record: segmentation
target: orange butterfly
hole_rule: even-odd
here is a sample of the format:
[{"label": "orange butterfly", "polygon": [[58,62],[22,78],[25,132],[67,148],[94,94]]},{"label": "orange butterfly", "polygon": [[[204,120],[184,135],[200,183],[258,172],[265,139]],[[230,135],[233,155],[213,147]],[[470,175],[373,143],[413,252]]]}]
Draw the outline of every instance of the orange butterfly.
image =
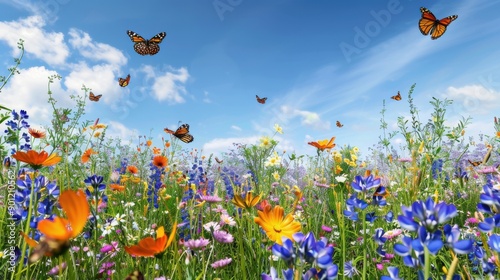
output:
[{"label": "orange butterfly", "polygon": [[102,96],[102,94],[96,95],[93,94],[93,92],[90,92],[89,97],[90,100],[96,102],[98,102]]},{"label": "orange butterfly", "polygon": [[403,100],[402,99],[400,92],[398,90],[398,94],[394,96],[391,96],[391,99],[393,99],[397,101]]},{"label": "orange butterfly", "polygon": [[129,85],[130,80],[130,76],[129,73],[125,79],[121,78],[118,79],[119,84],[121,87],[125,87]]},{"label": "orange butterfly", "polygon": [[267,99],[267,97],[261,98],[260,99],[258,95],[256,95],[257,102],[261,104],[265,104],[265,103]]},{"label": "orange butterfly", "polygon": [[161,32],[151,38],[151,39],[147,40],[143,38],[143,37],[132,31],[128,30],[127,33],[131,40],[135,43],[134,45],[134,49],[138,54],[143,55],[154,55],[160,51],[160,49],[159,45],[166,36],[166,32]]},{"label": "orange butterfly", "polygon": [[473,166],[476,167],[482,164],[484,164],[483,165],[487,163],[491,156],[492,148],[489,148],[482,161],[471,161],[469,158],[468,162]]},{"label": "orange butterfly", "polygon": [[422,14],[422,17],[419,22],[419,28],[422,34],[425,35],[431,34],[431,39],[434,40],[440,37],[444,34],[446,30],[448,25],[455,20],[459,16],[455,15],[446,17],[438,21],[435,16],[427,8],[421,7],[420,10]]},{"label": "orange butterfly", "polygon": [[219,164],[220,164],[224,161],[222,160],[221,160],[217,157],[215,157],[216,162]]},{"label": "orange butterfly", "polygon": [[336,126],[340,128],[344,126],[345,125],[341,124],[337,119],[336,123]]},{"label": "orange butterfly", "polygon": [[165,132],[173,135],[182,141],[186,143],[189,143],[193,141],[194,139],[194,137],[190,134],[189,133],[189,125],[187,124],[183,124],[175,131],[171,130],[167,128],[164,129]]}]

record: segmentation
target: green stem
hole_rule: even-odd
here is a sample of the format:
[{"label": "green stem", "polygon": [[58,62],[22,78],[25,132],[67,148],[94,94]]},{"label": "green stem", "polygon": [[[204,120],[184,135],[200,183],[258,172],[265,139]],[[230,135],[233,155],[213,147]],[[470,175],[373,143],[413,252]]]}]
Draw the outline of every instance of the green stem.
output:
[{"label": "green stem", "polygon": [[[368,264],[367,261],[367,254],[366,249],[367,251],[366,233],[366,226],[365,215],[362,215],[361,220],[362,218],[363,226],[363,264],[363,268],[362,279],[365,280],[366,278],[366,272]],[[362,211],[362,214],[364,214],[364,211]]]},{"label": "green stem", "polygon": [[424,259],[425,263],[424,272],[424,279],[429,279],[430,275],[430,252],[427,247],[424,247]]}]

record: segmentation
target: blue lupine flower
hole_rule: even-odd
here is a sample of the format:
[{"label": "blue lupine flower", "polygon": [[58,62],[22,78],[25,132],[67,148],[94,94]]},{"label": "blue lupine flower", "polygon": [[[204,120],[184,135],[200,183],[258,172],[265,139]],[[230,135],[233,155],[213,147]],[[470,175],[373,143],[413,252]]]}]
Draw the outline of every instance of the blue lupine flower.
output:
[{"label": "blue lupine flower", "polygon": [[496,214],[495,216],[485,218],[483,222],[479,222],[478,225],[478,229],[482,232],[488,233],[492,232],[495,227],[500,227],[500,214]]},{"label": "blue lupine flower", "polygon": [[386,221],[390,223],[391,222],[392,222],[394,218],[394,214],[392,210],[389,210],[391,211],[387,211],[389,212],[384,216]]},{"label": "blue lupine flower", "polygon": [[432,232],[436,230],[438,225],[446,222],[457,215],[457,208],[452,204],[447,204],[443,202],[436,204],[430,196],[425,202],[419,201],[413,202],[411,210],[406,207],[402,207],[403,215],[398,216],[398,220],[402,228],[412,231],[416,231],[419,226],[424,227],[427,231]]},{"label": "blue lupine flower", "polygon": [[443,159],[438,159],[433,161],[431,169],[432,175],[434,179],[439,179],[437,178],[441,175],[443,166]]},{"label": "blue lupine flower", "polygon": [[[424,250],[419,240],[413,239],[408,236],[402,236],[402,244],[398,243],[394,245],[394,252],[398,255],[403,257],[403,261],[405,265],[414,268],[419,267],[424,261],[423,254],[424,256]],[[411,256],[413,252],[417,257],[416,259]]]},{"label": "blue lupine flower", "polygon": [[380,178],[374,179],[374,178],[373,174],[367,177],[363,177],[359,175],[355,176],[355,181],[351,183],[351,185],[354,191],[366,194],[370,189],[377,188],[380,184]]},{"label": "blue lupine flower", "polygon": [[500,213],[500,195],[499,191],[494,188],[492,183],[493,182],[489,181],[483,186],[483,193],[480,194],[480,203],[477,204],[477,207],[478,211],[489,214],[495,214]]},{"label": "blue lupine flower", "polygon": [[500,253],[500,236],[498,234],[494,234],[490,236],[489,237],[488,244],[490,248],[499,253]]},{"label": "blue lupine flower", "polygon": [[460,230],[457,225],[456,225],[452,227],[448,224],[447,223],[444,227],[443,231],[445,236],[446,243],[445,244],[446,246],[453,249],[455,253],[460,254],[466,254],[472,251],[473,249],[473,241],[469,239],[461,240],[459,240],[460,234]]},{"label": "blue lupine flower", "polygon": [[273,255],[277,256],[284,260],[287,264],[291,264],[291,263],[296,256],[295,254],[292,240],[289,239],[285,237],[282,237],[282,245],[280,245],[276,243],[272,246],[272,251]]},{"label": "blue lupine flower", "polygon": [[368,223],[372,223],[376,220],[377,216],[376,217],[375,212],[369,212],[367,213],[366,213],[365,217],[365,221],[370,222]]},{"label": "blue lupine flower", "polygon": [[344,270],[343,275],[349,278],[351,278],[359,274],[359,272],[356,268],[352,263],[352,261],[348,261],[344,263]]},{"label": "blue lupine flower", "polygon": [[403,279],[399,277],[399,268],[391,266],[392,267],[387,267],[387,268],[389,275],[390,276],[383,276],[382,275],[381,280],[403,280]]},{"label": "blue lupine flower", "polygon": [[375,234],[373,236],[375,242],[379,245],[383,245],[387,240],[387,238],[383,236],[385,232],[382,228],[378,228],[375,230]]},{"label": "blue lupine flower", "polygon": [[419,251],[423,251],[424,247],[427,247],[430,253],[434,255],[436,255],[438,251],[442,248],[444,244],[441,238],[442,235],[440,230],[437,230],[433,232],[432,233],[427,231],[425,227],[420,227],[418,230],[418,237],[416,240],[420,241],[420,244],[416,243],[412,243],[414,249]]}]

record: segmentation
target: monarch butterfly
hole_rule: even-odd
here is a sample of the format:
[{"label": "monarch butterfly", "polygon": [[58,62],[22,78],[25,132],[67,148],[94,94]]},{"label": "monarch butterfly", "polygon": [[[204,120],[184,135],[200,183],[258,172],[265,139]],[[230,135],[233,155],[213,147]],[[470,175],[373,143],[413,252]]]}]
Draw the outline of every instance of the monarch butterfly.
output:
[{"label": "monarch butterfly", "polygon": [[102,94],[96,95],[95,96],[93,92],[90,92],[89,96],[89,100],[96,102],[98,102],[102,96]]},{"label": "monarch butterfly", "polygon": [[487,163],[491,156],[492,148],[489,148],[482,161],[474,161],[474,162],[469,159],[468,161],[472,166],[476,167],[482,164],[484,164],[483,165]]},{"label": "monarch butterfly", "polygon": [[421,7],[420,10],[422,14],[422,17],[419,22],[419,28],[422,34],[425,35],[431,34],[431,39],[434,40],[442,36],[445,32],[448,25],[458,17],[458,15],[454,15],[446,17],[438,21],[435,16],[427,8]]},{"label": "monarch butterfly", "polygon": [[265,104],[265,103],[267,99],[267,97],[260,98],[258,97],[260,96],[256,95],[257,102],[261,104]]},{"label": "monarch butterfly", "polygon": [[221,160],[217,157],[215,157],[216,162],[219,164],[220,164],[224,161],[222,160]]},{"label": "monarch butterfly", "polygon": [[62,254],[68,250],[70,246],[69,240],[62,240],[64,241],[48,238],[43,237],[36,247],[33,250],[28,259],[29,264],[36,262],[45,256],[56,257]]},{"label": "monarch butterfly", "polygon": [[128,30],[127,33],[131,40],[135,43],[134,45],[134,49],[138,54],[143,55],[154,55],[160,51],[160,49],[159,45],[166,36],[166,32],[161,32],[154,36],[149,40],[144,39],[143,37],[132,31]]},{"label": "monarch butterfly", "polygon": [[130,81],[130,76],[129,73],[125,79],[123,78],[119,78],[118,80],[119,84],[121,87],[125,87],[128,86],[128,85]]},{"label": "monarch butterfly", "polygon": [[398,91],[397,95],[393,96],[391,96],[391,99],[393,99],[397,101],[403,100],[402,99],[400,92]]},{"label": "monarch butterfly", "polygon": [[345,125],[341,124],[337,119],[336,123],[336,126],[340,128],[344,126]]},{"label": "monarch butterfly", "polygon": [[194,137],[190,134],[189,133],[189,125],[187,124],[183,124],[175,131],[171,130],[167,128],[164,129],[165,132],[173,135],[182,141],[186,143],[189,143],[193,141],[194,139]]}]

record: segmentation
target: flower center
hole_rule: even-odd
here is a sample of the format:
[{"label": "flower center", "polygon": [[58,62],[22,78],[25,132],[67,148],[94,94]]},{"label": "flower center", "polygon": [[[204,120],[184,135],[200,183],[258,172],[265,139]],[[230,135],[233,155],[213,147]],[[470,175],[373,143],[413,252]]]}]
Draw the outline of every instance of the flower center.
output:
[{"label": "flower center", "polygon": [[278,225],[274,225],[276,226],[273,226],[274,231],[279,233],[280,232],[282,231],[281,227]]}]

